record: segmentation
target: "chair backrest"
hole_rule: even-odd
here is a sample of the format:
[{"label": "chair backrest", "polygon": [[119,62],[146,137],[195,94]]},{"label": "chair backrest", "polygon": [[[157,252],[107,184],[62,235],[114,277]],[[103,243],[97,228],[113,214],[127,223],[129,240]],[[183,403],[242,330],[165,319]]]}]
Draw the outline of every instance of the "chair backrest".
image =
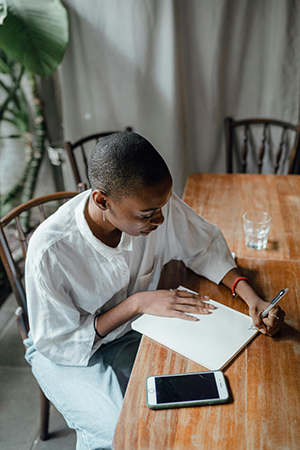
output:
[{"label": "chair backrest", "polygon": [[246,119],[235,121],[230,117],[226,117],[224,120],[226,145],[226,163],[227,173],[239,172],[246,173],[264,173],[285,174],[296,173],[300,170],[296,166],[296,159],[298,159],[300,150],[300,124],[296,125],[286,122],[272,119],[260,118]]},{"label": "chair backrest", "polygon": [[[75,181],[76,184],[80,183],[84,183],[86,186],[90,187],[88,179],[88,159],[91,152],[95,145],[104,137],[119,131],[108,131],[106,132],[101,132],[87,136],[73,143],[69,142],[65,142],[65,147],[67,151]],[[125,131],[132,131],[132,127],[126,127]]]},{"label": "chair backrest", "polygon": [[[42,222],[58,208],[64,202],[78,194],[78,192],[59,192],[33,199],[15,208],[0,220],[0,255],[9,281],[16,298],[18,305],[27,313],[26,297],[25,290],[22,282],[22,278],[29,239],[38,225]],[[24,225],[24,213],[27,214],[30,212],[30,218]]]}]

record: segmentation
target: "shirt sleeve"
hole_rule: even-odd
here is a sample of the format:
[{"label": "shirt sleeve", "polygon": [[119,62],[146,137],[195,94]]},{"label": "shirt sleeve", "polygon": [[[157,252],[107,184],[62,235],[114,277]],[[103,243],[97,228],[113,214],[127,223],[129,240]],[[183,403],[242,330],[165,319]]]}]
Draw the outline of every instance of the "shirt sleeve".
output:
[{"label": "shirt sleeve", "polygon": [[212,224],[200,216],[173,193],[168,210],[168,225],[166,234],[166,238],[168,242],[167,251],[167,260],[174,259],[183,260],[184,264],[197,273],[218,284],[231,269],[237,267],[222,233],[216,225]]},{"label": "shirt sleeve", "polygon": [[81,366],[86,366],[92,354],[101,344],[101,339],[95,343],[95,333],[93,325],[94,316],[76,307],[72,300],[72,286],[68,286],[68,279],[53,254],[46,254],[39,263],[34,262],[34,256],[26,258],[26,287],[29,316],[29,323],[35,347],[45,357],[58,364]]}]

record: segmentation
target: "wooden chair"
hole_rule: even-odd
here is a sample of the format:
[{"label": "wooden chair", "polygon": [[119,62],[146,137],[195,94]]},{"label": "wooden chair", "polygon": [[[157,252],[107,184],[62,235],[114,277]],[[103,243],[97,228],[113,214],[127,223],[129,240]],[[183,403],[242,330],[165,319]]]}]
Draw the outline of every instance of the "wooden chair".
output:
[{"label": "wooden chair", "polygon": [[[103,132],[90,135],[80,139],[73,143],[69,142],[65,142],[65,147],[67,151],[76,184],[80,183],[84,183],[86,186],[90,186],[88,179],[88,157],[95,145],[104,137],[117,132],[118,131],[110,131],[106,132]],[[124,131],[132,131],[132,127],[127,127]],[[80,172],[79,167],[84,167]]]},{"label": "wooden chair", "polygon": [[299,161],[298,161],[300,150],[300,124],[294,125],[290,123],[272,119],[260,118],[246,119],[235,121],[229,116],[224,119],[225,130],[227,167],[227,173],[239,172],[246,173],[267,173],[282,174],[299,173]]},{"label": "wooden chair", "polygon": [[[22,340],[26,339],[29,329],[27,312],[26,295],[22,281],[22,275],[27,251],[28,241],[34,231],[37,227],[46,217],[54,212],[60,204],[75,196],[79,192],[58,192],[52,194],[33,199],[17,207],[0,220],[0,255],[10,283],[18,304],[19,305],[15,313]],[[48,437],[49,412],[50,402],[40,389],[41,410],[40,421],[40,439],[45,441]],[[22,225],[22,220],[27,213],[31,212],[29,226]]]}]

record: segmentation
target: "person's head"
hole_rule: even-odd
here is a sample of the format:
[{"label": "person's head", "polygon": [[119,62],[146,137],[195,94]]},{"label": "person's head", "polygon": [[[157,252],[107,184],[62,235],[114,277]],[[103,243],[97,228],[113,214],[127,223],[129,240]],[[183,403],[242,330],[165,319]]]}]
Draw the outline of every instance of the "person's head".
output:
[{"label": "person's head", "polygon": [[115,201],[119,201],[125,197],[134,197],[139,194],[140,190],[144,188],[152,188],[162,182],[170,174],[166,163],[150,142],[138,134],[133,132],[121,132],[109,135],[100,140],[93,150],[90,157],[88,167],[88,175],[92,190],[99,189],[111,197]]},{"label": "person's head", "polygon": [[170,197],[172,188],[172,179],[166,163],[150,142],[135,132],[122,132],[112,134],[105,137],[96,145],[91,154],[88,166],[88,174],[94,202],[100,209],[107,211],[107,219],[117,228],[130,234],[136,235],[141,234],[148,234],[164,221],[161,209]]}]

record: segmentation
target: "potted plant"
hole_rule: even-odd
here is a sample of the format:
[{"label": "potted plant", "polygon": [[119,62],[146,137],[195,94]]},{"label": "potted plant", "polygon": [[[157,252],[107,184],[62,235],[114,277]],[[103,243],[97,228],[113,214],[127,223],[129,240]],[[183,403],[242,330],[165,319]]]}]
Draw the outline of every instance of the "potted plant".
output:
[{"label": "potted plant", "polygon": [[[69,39],[67,11],[59,0],[0,0],[0,149],[1,165],[5,165],[5,158],[14,146],[22,144],[23,156],[18,163],[22,169],[17,180],[13,171],[12,175],[14,182],[10,189],[3,194],[3,185],[0,200],[0,217],[4,215],[15,206],[32,198],[40,165],[45,151],[46,130],[42,106],[37,86],[37,77],[48,77],[55,72],[64,55]],[[2,272],[0,267],[0,286]]]}]

